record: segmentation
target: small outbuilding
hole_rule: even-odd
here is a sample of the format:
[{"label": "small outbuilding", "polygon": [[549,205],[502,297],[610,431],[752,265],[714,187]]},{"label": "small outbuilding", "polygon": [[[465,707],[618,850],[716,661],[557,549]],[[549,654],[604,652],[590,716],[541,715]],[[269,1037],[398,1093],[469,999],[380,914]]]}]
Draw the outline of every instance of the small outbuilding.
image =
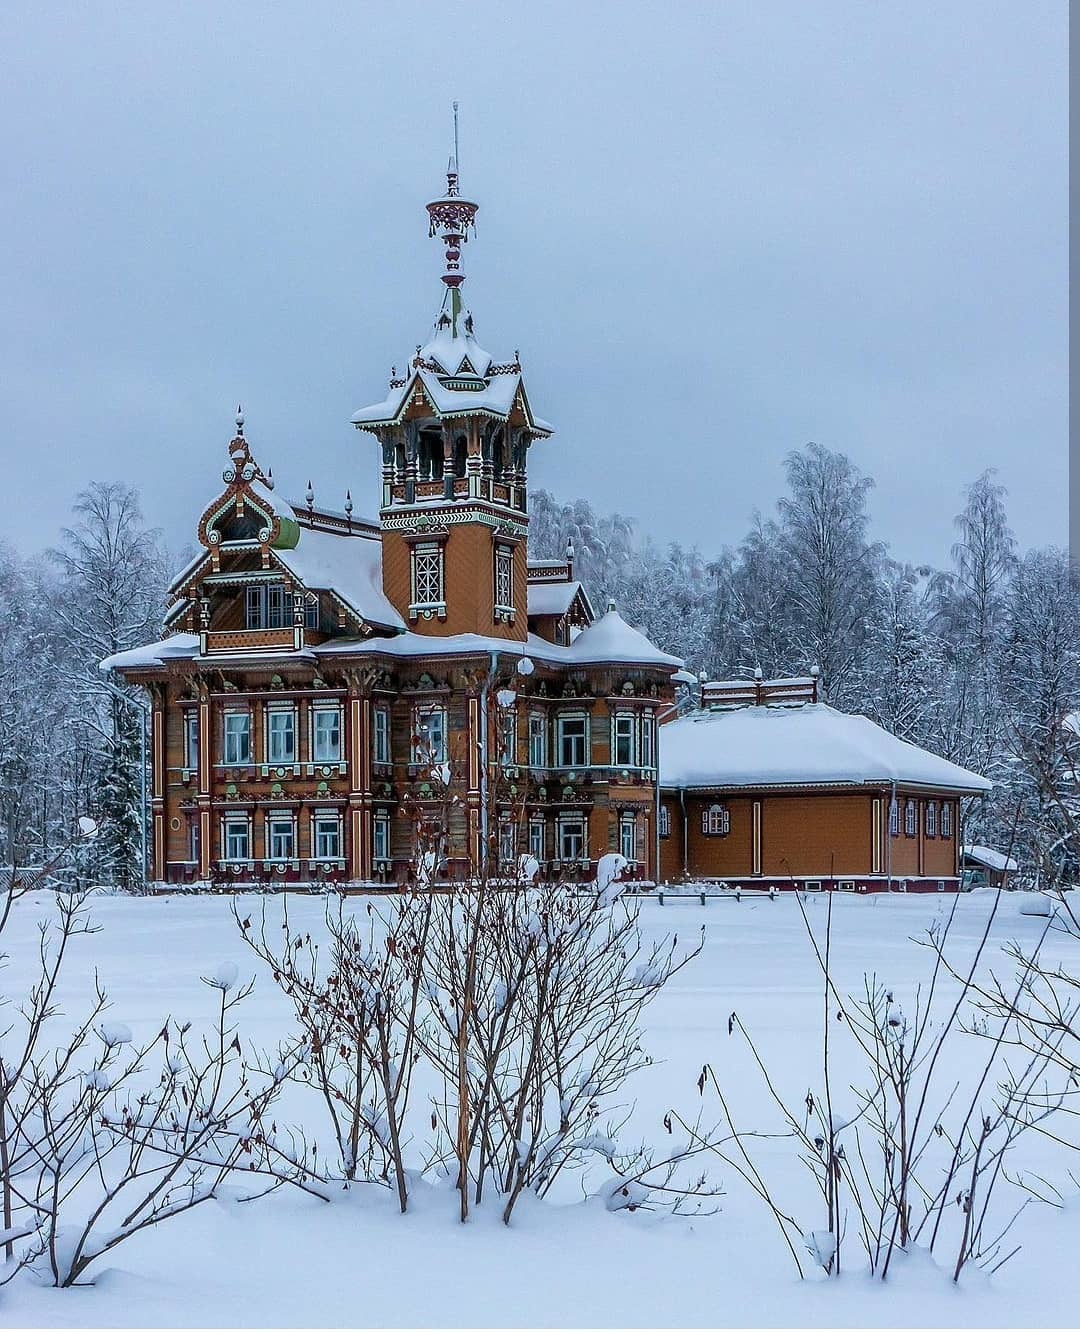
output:
[{"label": "small outbuilding", "polygon": [[964,888],[985,886],[1009,888],[1009,877],[1016,873],[1019,867],[1015,859],[993,848],[977,845],[964,845],[961,852],[962,879]]},{"label": "small outbuilding", "polygon": [[961,885],[961,801],[990,791],[989,780],[889,733],[866,717],[847,714],[818,701],[816,677],[790,679],[713,682],[701,685],[700,707],[665,724],[660,731],[659,827],[661,880],[723,880],[732,886],[871,891],[957,891]]}]

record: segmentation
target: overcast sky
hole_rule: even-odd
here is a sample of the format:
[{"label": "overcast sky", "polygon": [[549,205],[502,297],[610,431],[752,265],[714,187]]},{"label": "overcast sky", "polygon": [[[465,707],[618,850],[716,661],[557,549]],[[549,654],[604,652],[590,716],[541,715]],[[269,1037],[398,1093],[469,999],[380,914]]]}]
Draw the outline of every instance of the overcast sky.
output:
[{"label": "overcast sky", "polygon": [[146,514],[177,546],[191,539],[201,507],[219,491],[236,402],[243,402],[253,449],[287,494],[300,495],[310,474],[320,502],[338,506],[350,485],[358,514],[377,506],[375,442],[347,424],[353,409],[384,397],[389,369],[426,337],[440,301],[440,245],[427,239],[423,203],[443,190],[451,99],[461,101],[463,192],[480,203],[477,238],[465,248],[466,291],[481,342],[499,358],[520,347],[532,406],[558,430],[531,453],[531,483],[634,515],[655,535],[712,550],[741,539],[755,507],[770,510],[783,485],[783,455],[810,440],[847,453],[875,478],[873,525],[900,558],[944,561],[963,486],[986,466],[998,467],[1022,544],[1066,541],[1067,4],[1034,0],[932,3],[599,2],[426,4],[6,4],[1,8],[0,451],[6,488],[4,535],[29,552],[51,543],[75,492],[92,478],[122,478],[141,487]]}]

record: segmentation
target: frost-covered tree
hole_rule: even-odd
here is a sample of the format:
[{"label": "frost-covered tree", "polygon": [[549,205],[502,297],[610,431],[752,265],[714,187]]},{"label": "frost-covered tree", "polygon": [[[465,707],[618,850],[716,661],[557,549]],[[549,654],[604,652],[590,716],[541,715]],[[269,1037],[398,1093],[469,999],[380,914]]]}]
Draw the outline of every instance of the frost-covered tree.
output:
[{"label": "frost-covered tree", "polygon": [[874,484],[846,456],[812,443],[786,457],[786,471],[790,494],[778,501],[778,548],[784,563],[786,610],[791,627],[794,658],[789,665],[806,670],[818,666],[827,696],[843,707],[857,701],[856,677],[866,638],[866,628],[878,601],[878,575],[885,548],[868,537],[867,495]]},{"label": "frost-covered tree", "polygon": [[929,587],[930,570],[888,561],[881,580],[878,612],[868,629],[864,659],[859,674],[859,686],[869,716],[898,737],[922,745],[930,744],[940,725],[942,667],[942,645],[931,628],[932,608]]}]

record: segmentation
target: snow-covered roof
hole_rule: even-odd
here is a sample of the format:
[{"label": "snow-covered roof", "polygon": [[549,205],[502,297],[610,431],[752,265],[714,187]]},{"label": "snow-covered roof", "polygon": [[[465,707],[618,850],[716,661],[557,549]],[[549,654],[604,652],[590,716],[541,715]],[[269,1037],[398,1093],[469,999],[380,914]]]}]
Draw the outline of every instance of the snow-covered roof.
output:
[{"label": "snow-covered roof", "polygon": [[1009,872],[1016,872],[1019,868],[1018,861],[995,849],[978,845],[964,845],[962,849],[962,856],[986,867],[993,870]]},{"label": "snow-covered roof", "polygon": [[557,581],[530,583],[527,589],[527,612],[529,616],[562,616],[567,613],[579,593],[588,600],[581,583],[575,580],[563,582]]},{"label": "snow-covered roof", "polygon": [[272,555],[309,590],[332,590],[364,621],[392,628],[404,628],[404,620],[383,593],[381,538],[358,536],[301,528],[298,544],[294,549],[272,549]]},{"label": "snow-covered roof", "polygon": [[191,658],[198,654],[199,640],[198,635],[187,633],[177,633],[165,639],[112,655],[101,661],[99,668],[103,671],[129,668],[152,667],[163,665],[169,660]]},{"label": "snow-covered roof", "polygon": [[[404,386],[392,390],[384,400],[358,410],[350,417],[353,425],[364,426],[394,423],[400,418],[413,393],[415,384],[419,381],[436,411],[443,416],[486,414],[504,419],[509,416],[521,383],[521,373],[513,372],[493,375],[482,381],[478,380],[479,388],[453,389],[445,386],[433,371],[420,367],[413,370]],[[552,434],[554,427],[534,416],[529,409],[526,414],[535,429],[546,434]]]},{"label": "snow-covered roof", "polygon": [[864,716],[843,713],[825,704],[809,703],[794,707],[747,706],[739,709],[697,712],[663,725],[659,737],[660,784],[667,787],[736,788],[834,785],[851,786],[893,784],[970,793],[990,791],[990,781],[924,749],[898,739]]},{"label": "snow-covered roof", "polygon": [[628,624],[615,609],[609,609],[604,615],[581,631],[566,650],[568,660],[587,662],[607,662],[657,664],[682,668],[683,660],[661,651],[642,633]]}]

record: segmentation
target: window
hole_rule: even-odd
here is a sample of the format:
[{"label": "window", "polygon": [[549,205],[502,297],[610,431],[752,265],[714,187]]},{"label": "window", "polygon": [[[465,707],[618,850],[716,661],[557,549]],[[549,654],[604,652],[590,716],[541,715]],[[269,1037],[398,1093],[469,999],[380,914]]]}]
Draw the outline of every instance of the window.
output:
[{"label": "window", "polygon": [[707,836],[727,836],[730,831],[730,813],[727,807],[723,805],[713,805],[702,810],[702,833]]},{"label": "window", "polygon": [[414,708],[412,755],[412,763],[443,763],[446,759],[446,710],[440,705],[422,705]]},{"label": "window", "polygon": [[547,760],[546,745],[546,720],[543,714],[531,714],[529,718],[529,766],[541,768],[546,767]]},{"label": "window", "polygon": [[341,858],[341,820],[337,814],[316,814],[313,819],[313,835],[312,839],[314,859],[321,860],[335,860]]},{"label": "window", "polygon": [[287,710],[279,709],[269,710],[267,714],[266,761],[271,764],[290,763],[295,762],[295,711],[291,708]]},{"label": "window", "polygon": [[545,844],[546,840],[544,819],[531,819],[529,826],[529,852],[537,861],[542,862],[545,857]]},{"label": "window", "polygon": [[245,628],[250,629],[271,629],[288,627],[291,623],[291,613],[288,594],[283,584],[261,584],[247,586],[245,593]]},{"label": "window", "polygon": [[412,608],[418,610],[440,610],[445,608],[444,577],[444,550],[442,545],[437,543],[425,543],[412,547]]},{"label": "window", "polygon": [[500,719],[500,749],[499,762],[504,766],[512,766],[516,761],[516,713],[514,709],[505,709]]},{"label": "window", "polygon": [[928,801],[925,810],[925,831],[928,838],[936,837],[937,833],[937,803],[934,801]]},{"label": "window", "polygon": [[894,796],[890,801],[889,814],[889,825],[890,835],[894,837],[899,836],[899,805],[897,800]]},{"label": "window", "polygon": [[943,801],[941,807],[941,824],[940,833],[943,838],[950,838],[952,835],[952,806],[950,801]]},{"label": "window", "polygon": [[499,826],[499,858],[502,865],[511,865],[516,861],[517,851],[517,828],[513,822],[504,819]]},{"label": "window", "polygon": [[856,887],[854,880],[848,879],[842,879],[837,881],[837,887],[840,892],[854,892]]},{"label": "window", "polygon": [[373,817],[373,856],[375,861],[384,862],[390,860],[390,818],[386,812],[376,812]]},{"label": "window", "polygon": [[916,818],[917,812],[916,802],[912,799],[906,801],[905,814],[905,834],[908,838],[916,836],[917,826]]},{"label": "window", "polygon": [[822,891],[822,884],[820,880],[805,880],[805,891],[810,892],[818,892]]},{"label": "window", "polygon": [[380,705],[375,707],[373,713],[373,762],[380,764],[389,764],[391,760],[390,733],[390,713],[388,708]]},{"label": "window", "polygon": [[634,715],[622,712],[613,718],[612,739],[612,762],[615,766],[626,767],[633,766],[635,762],[634,743]]},{"label": "window", "polygon": [[620,853],[627,861],[634,861],[636,857],[636,827],[637,821],[635,815],[625,813],[620,816]]},{"label": "window", "polygon": [[654,748],[655,722],[652,714],[643,714],[641,718],[641,766],[645,768],[652,768],[654,764]]},{"label": "window", "polygon": [[226,818],[224,822],[224,859],[231,861],[249,861],[251,847],[250,824],[247,816]]},{"label": "window", "polygon": [[251,763],[251,718],[248,712],[228,712],[224,718],[224,761],[226,765],[245,765]]},{"label": "window", "polygon": [[267,820],[267,860],[291,860],[295,854],[295,824],[292,815],[270,815]]},{"label": "window", "polygon": [[560,715],[557,720],[559,760],[560,766],[569,768],[588,766],[588,718],[580,713],[573,715]]},{"label": "window", "polygon": [[494,580],[494,602],[496,611],[503,610],[513,611],[514,606],[513,593],[513,555],[511,547],[497,546],[495,551]]},{"label": "window", "polygon": [[313,712],[313,762],[339,762],[341,757],[341,714],[339,706],[317,707]]},{"label": "window", "polygon": [[199,847],[199,823],[197,817],[189,818],[187,833],[188,855],[188,863],[197,864],[200,858]]},{"label": "window", "polygon": [[199,763],[198,713],[193,709],[184,712],[183,723],[184,757],[184,768],[188,771],[197,771]]},{"label": "window", "polygon": [[561,861],[579,861],[586,858],[586,839],[584,818],[580,816],[572,816],[559,821],[559,852]]},{"label": "window", "polygon": [[658,833],[661,838],[665,838],[670,837],[671,831],[671,820],[670,809],[662,803],[659,808],[658,825]]}]

